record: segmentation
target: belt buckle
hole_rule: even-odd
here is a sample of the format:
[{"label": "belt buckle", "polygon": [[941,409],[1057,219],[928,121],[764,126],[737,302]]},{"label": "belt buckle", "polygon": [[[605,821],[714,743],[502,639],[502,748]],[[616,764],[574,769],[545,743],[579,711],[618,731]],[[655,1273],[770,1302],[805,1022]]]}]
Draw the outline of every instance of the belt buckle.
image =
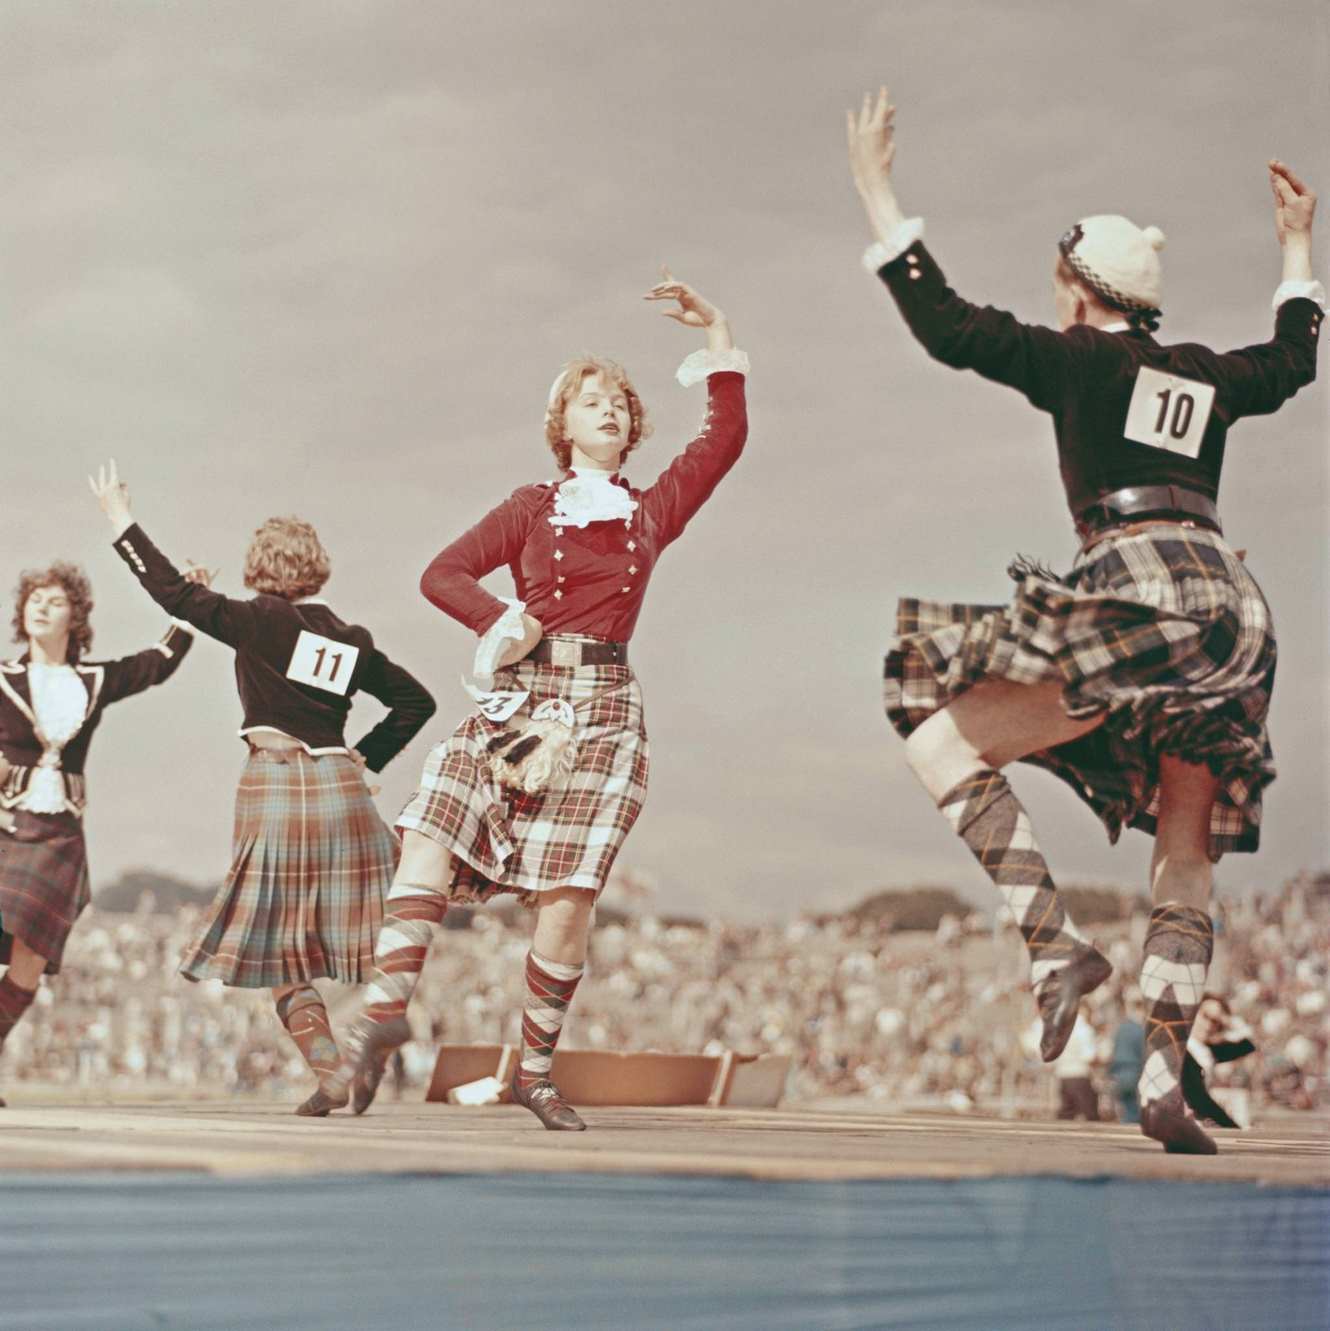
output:
[{"label": "belt buckle", "polygon": [[576,642],[556,639],[550,642],[551,658],[551,665],[562,668],[577,668],[581,663],[581,644]]}]

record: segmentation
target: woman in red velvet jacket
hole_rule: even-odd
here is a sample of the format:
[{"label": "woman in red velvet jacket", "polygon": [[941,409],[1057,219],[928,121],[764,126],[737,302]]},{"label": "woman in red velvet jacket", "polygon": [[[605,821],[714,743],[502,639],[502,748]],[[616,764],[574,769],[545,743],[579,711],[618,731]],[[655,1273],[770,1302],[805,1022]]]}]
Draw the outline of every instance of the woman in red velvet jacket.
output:
[{"label": "woman in red velvet jacket", "polygon": [[[548,1079],[556,1041],[583,967],[591,909],[646,798],[648,751],[640,689],[627,660],[628,646],[654,565],[736,462],[747,433],[744,381],[748,358],[734,348],[728,322],[716,307],[667,274],[646,299],[678,301],[666,314],[706,333],[707,349],[688,356],[678,374],[685,385],[707,379],[709,402],[705,426],[651,487],[638,490],[619,472],[625,459],[649,433],[644,407],[624,370],[613,362],[589,357],[570,362],[556,378],[547,403],[544,431],[562,478],[521,487],[433,560],[421,580],[425,597],[478,634],[476,710],[430,754],[417,793],[398,819],[404,854],[391,893],[364,1011],[356,1022],[340,1075],[341,1104],[353,1089],[356,1113],[369,1106],[390,1052],[410,1036],[405,1014],[433,934],[450,900],[482,901],[501,893],[515,894],[538,911],[527,979],[520,1062],[511,1087],[514,1100],[532,1110],[547,1128],[579,1130],[585,1126]],[[499,599],[480,586],[479,579],[505,565],[511,570],[518,599]]]}]

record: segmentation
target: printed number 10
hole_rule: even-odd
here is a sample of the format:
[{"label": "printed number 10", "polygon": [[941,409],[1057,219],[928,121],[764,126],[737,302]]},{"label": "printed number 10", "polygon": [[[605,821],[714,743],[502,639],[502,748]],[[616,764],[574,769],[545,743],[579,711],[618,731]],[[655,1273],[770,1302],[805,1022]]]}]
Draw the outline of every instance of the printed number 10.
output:
[{"label": "printed number 10", "polygon": [[1172,402],[1172,410],[1170,419],[1170,399],[1172,399],[1172,390],[1165,390],[1156,395],[1160,400],[1160,407],[1154,430],[1157,435],[1163,435],[1167,423],[1168,432],[1173,438],[1180,439],[1186,435],[1192,419],[1195,404],[1192,395],[1180,392]]},{"label": "printed number 10", "polygon": [[[327,654],[327,649],[321,647],[316,649],[316,661],[313,673],[316,678],[320,677],[325,658]],[[332,668],[328,678],[330,683],[335,681],[344,654],[339,652],[332,656]]]}]

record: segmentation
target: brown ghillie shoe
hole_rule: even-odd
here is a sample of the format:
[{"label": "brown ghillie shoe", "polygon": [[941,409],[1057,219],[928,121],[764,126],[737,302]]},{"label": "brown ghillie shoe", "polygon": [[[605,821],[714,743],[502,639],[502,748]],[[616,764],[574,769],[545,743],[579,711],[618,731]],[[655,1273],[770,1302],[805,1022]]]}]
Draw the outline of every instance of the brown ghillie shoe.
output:
[{"label": "brown ghillie shoe", "polygon": [[351,1101],[353,1112],[357,1115],[363,1114],[373,1102],[392,1052],[411,1039],[411,1029],[405,1017],[398,1017],[382,1023],[375,1023],[364,1038],[355,1056]]},{"label": "brown ghillie shoe", "polygon": [[1078,949],[1067,965],[1051,973],[1036,992],[1036,1003],[1044,1024],[1039,1048],[1043,1062],[1053,1062],[1063,1051],[1074,1027],[1081,999],[1102,984],[1112,972],[1112,966],[1096,948],[1087,945]]},{"label": "brown ghillie shoe", "polygon": [[530,1110],[547,1130],[564,1131],[586,1131],[586,1124],[562,1098],[557,1088],[549,1080],[539,1080],[523,1090],[515,1077],[510,1088],[513,1102]]},{"label": "brown ghillie shoe", "polygon": [[1204,1131],[1196,1120],[1187,1115],[1170,1111],[1157,1101],[1142,1105],[1140,1112],[1140,1126],[1143,1134],[1162,1143],[1167,1153],[1206,1155],[1218,1155],[1217,1145]]},{"label": "brown ghillie shoe", "polygon": [[335,1094],[331,1094],[321,1085],[293,1111],[299,1116],[326,1117],[332,1110],[344,1108],[348,1104],[349,1096],[344,1091],[339,1098]]}]

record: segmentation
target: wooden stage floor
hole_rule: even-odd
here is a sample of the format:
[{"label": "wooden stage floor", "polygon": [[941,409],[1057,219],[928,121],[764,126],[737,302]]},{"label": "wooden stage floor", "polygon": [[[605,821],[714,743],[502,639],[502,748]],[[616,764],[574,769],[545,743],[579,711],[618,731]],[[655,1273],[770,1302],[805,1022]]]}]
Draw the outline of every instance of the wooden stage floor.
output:
[{"label": "wooden stage floor", "polygon": [[1218,1157],[1170,1157],[1131,1126],[1009,1121],[975,1115],[891,1115],[857,1111],[609,1108],[584,1111],[591,1131],[577,1134],[547,1133],[525,1111],[513,1107],[457,1108],[437,1104],[388,1102],[359,1118],[344,1112],[319,1121],[295,1117],[288,1106],[243,1102],[136,1102],[124,1095],[107,1104],[27,1097],[21,1088],[9,1088],[10,1108],[0,1109],[0,1171],[187,1170],[227,1177],[365,1173],[496,1173],[559,1172],[719,1176],[818,1181],[905,1178],[949,1179],[1044,1174],[1072,1177],[1182,1178],[1324,1188],[1330,1185],[1330,1123],[1320,1114],[1273,1119],[1247,1132],[1218,1132]]}]

